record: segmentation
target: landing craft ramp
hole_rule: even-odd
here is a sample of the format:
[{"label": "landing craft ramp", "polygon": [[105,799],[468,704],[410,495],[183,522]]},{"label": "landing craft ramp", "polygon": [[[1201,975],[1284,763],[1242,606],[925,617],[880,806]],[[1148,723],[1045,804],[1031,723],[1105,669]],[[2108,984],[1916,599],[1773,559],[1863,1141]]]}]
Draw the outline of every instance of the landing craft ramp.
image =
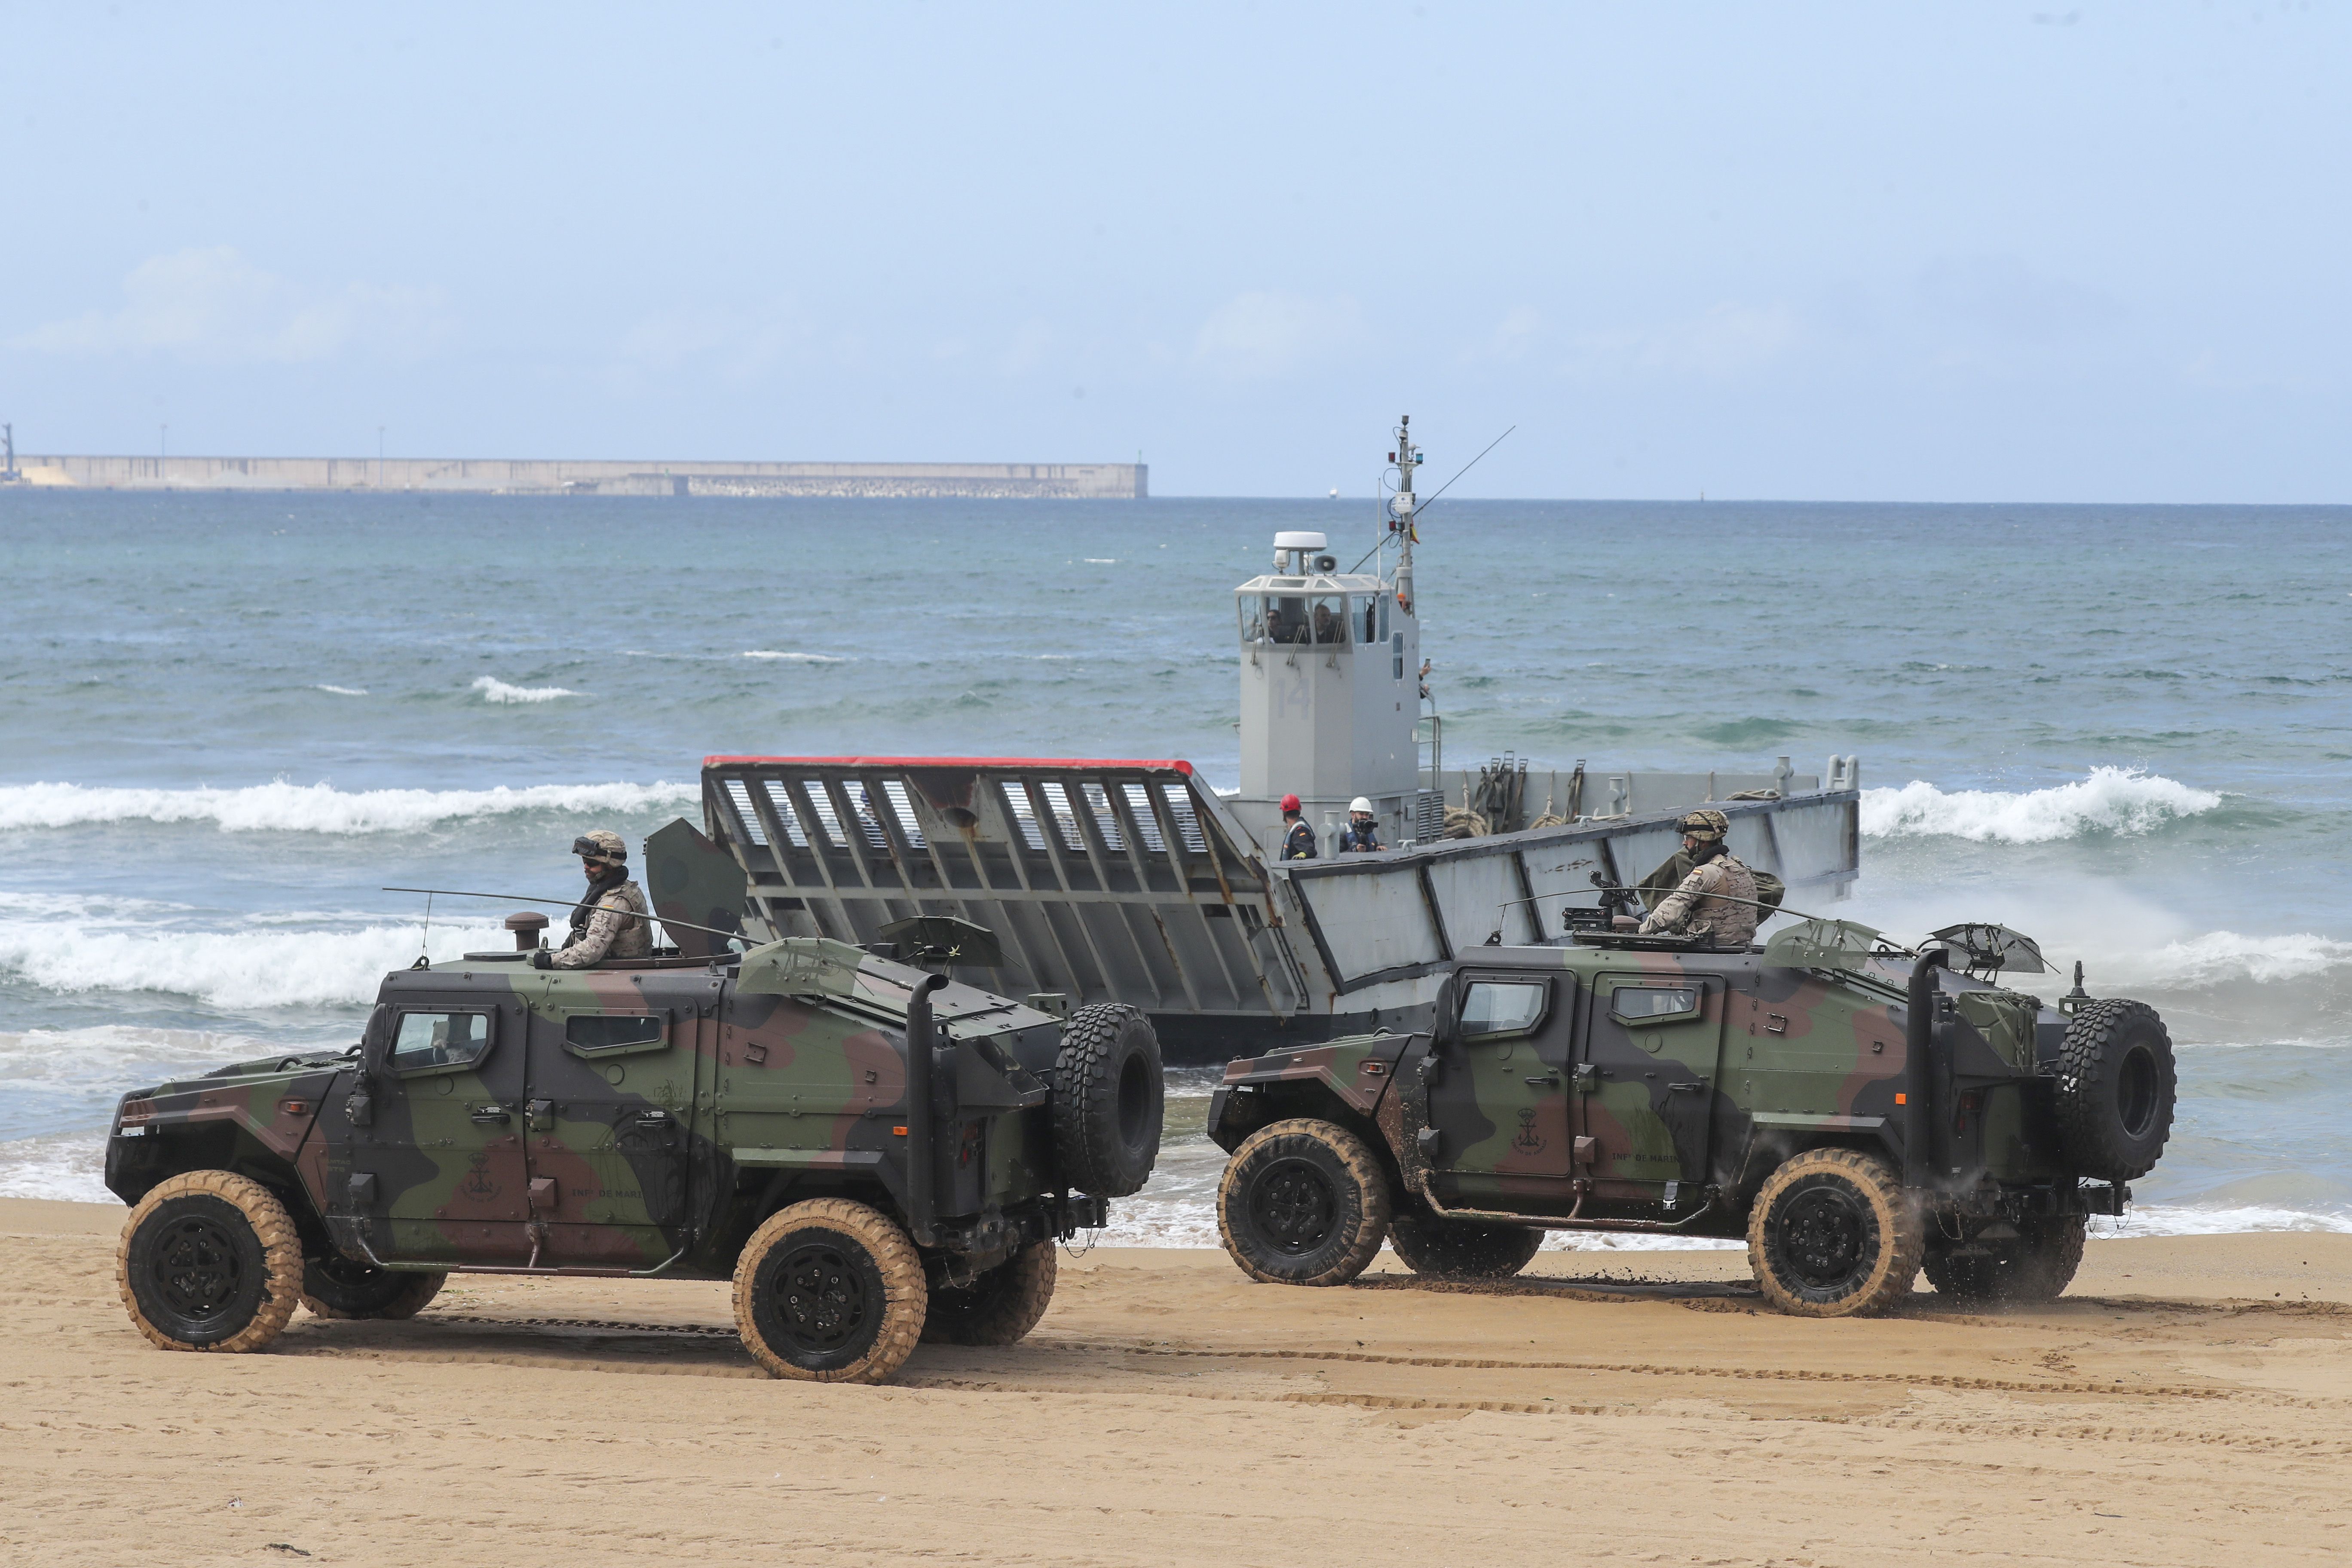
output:
[{"label": "landing craft ramp", "polygon": [[[773,935],[824,935],[864,945],[889,922],[918,914],[952,914],[994,931],[1003,950],[997,965],[950,965],[957,977],[1003,994],[1063,993],[1072,1004],[1127,1002],[1150,1013],[1173,1060],[1207,1061],[1372,1027],[1412,1028],[1427,1018],[1438,966],[1491,939],[1522,944],[1559,931],[1560,906],[1595,902],[1590,874],[1630,883],[1674,852],[1673,811],[1601,819],[1322,861],[1268,864],[1244,826],[1186,762],[980,758],[708,757],[702,775],[706,826],[748,874],[747,918]],[[1788,881],[1798,904],[1806,888],[1837,887],[1855,874],[1858,791],[1834,788],[1778,799],[1715,803],[1731,819],[1734,853]]]}]

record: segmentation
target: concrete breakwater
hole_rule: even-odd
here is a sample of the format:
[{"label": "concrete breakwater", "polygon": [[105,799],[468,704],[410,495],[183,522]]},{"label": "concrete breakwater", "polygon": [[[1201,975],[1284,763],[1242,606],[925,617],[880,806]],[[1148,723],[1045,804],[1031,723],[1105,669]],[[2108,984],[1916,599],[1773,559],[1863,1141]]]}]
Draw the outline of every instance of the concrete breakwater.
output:
[{"label": "concrete breakwater", "polygon": [[762,462],[520,459],[19,456],[17,483],[29,487],[120,489],[393,491],[650,496],[1141,499],[1148,495],[1148,467],[1141,464]]}]

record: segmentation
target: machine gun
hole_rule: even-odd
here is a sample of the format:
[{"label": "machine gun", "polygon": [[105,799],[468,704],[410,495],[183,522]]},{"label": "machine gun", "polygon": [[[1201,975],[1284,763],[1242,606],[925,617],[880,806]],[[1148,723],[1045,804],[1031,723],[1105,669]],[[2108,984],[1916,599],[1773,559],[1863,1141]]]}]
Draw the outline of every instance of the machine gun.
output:
[{"label": "machine gun", "polygon": [[1614,921],[1620,916],[1637,918],[1644,911],[1633,889],[1611,885],[1598,870],[1590,874],[1589,880],[1600,894],[1597,905],[1591,908],[1570,906],[1563,909],[1563,933],[1570,933],[1580,931],[1607,931],[1614,929]]}]

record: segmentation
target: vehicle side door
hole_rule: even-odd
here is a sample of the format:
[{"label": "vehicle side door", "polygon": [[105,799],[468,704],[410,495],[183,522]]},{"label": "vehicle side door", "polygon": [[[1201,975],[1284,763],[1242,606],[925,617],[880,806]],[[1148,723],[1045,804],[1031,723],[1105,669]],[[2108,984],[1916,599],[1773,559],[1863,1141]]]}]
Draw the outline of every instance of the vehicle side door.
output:
[{"label": "vehicle side door", "polygon": [[526,1262],[531,1250],[520,1107],[524,1083],[525,1034],[521,1007],[508,999],[476,993],[441,994],[403,992],[376,1010],[363,1050],[368,1079],[340,1107],[349,1158],[341,1181],[329,1181],[330,1205],[356,1225],[368,1247],[384,1261],[500,1264]]},{"label": "vehicle side door", "polygon": [[1571,1147],[1567,1083],[1575,985],[1573,977],[1562,973],[1463,970],[1454,977],[1462,1005],[1434,1048],[1440,1064],[1429,1094],[1431,1125],[1441,1132],[1430,1167],[1445,1196],[1467,1201],[1506,1194],[1534,1196],[1521,1178],[1564,1178],[1570,1173]]},{"label": "vehicle side door", "polygon": [[1590,1156],[1580,1171],[1595,1179],[1600,1197],[1656,1200],[1668,1182],[1703,1184],[1707,1177],[1713,1101],[1724,1029],[1725,985],[1721,976],[1651,973],[1599,973],[1591,982],[1576,1072],[1576,1122],[1581,1149]]},{"label": "vehicle side door", "polygon": [[531,1215],[543,1228],[543,1265],[646,1269],[677,1253],[691,1224],[690,1161],[699,1082],[698,1048],[719,982],[698,975],[677,978],[593,972],[553,976],[530,1010],[526,1129]]}]

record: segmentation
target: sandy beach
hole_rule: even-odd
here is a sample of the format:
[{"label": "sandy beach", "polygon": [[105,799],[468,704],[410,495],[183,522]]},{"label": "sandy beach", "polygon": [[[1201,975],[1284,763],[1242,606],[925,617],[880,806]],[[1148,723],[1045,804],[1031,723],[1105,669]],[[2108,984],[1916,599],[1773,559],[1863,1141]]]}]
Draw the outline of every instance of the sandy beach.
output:
[{"label": "sandy beach", "polygon": [[1974,1562],[2266,1564],[2342,1561],[2352,1535],[2352,1237],[2301,1234],[2097,1241],[2072,1295],[2053,1308],[1998,1316],[1945,1311],[1927,1293],[1890,1320],[1801,1322],[1760,1310],[1738,1253],[1550,1253],[1503,1289],[1429,1288],[1382,1262],[1359,1287],[1317,1292],[1249,1284],[1218,1252],[1102,1250],[1066,1262],[1056,1304],[1027,1343],[1005,1351],[924,1346],[894,1387],[812,1387],[761,1376],[731,1334],[721,1285],[457,1278],[420,1319],[403,1324],[325,1323],[301,1312],[271,1352],[241,1358],[162,1352],[133,1333],[114,1297],[113,1253],[122,1211],[103,1205],[0,1200],[0,1271],[8,1301],[0,1427],[0,1558],[30,1564],[444,1563],[459,1555],[505,1564],[667,1562],[1307,1564],[1464,1561],[1830,1564]]}]

